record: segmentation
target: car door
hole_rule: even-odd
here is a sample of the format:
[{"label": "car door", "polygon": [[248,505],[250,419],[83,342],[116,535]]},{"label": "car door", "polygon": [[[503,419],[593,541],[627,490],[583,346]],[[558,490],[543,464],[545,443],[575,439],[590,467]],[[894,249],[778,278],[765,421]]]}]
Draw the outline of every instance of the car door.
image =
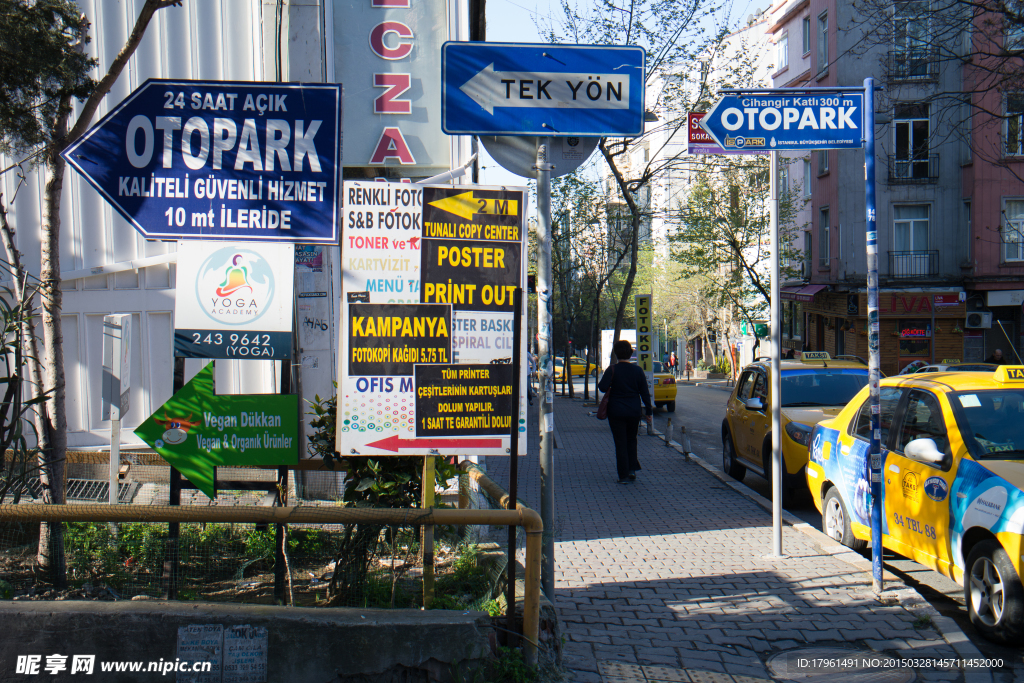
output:
[{"label": "car door", "polygon": [[[841,473],[842,481],[833,481],[839,487],[851,515],[851,523],[870,527],[869,511],[867,507],[867,495],[869,488],[867,469],[870,456],[870,438],[871,434],[870,413],[870,395],[866,394],[856,416],[850,422],[847,430],[839,435],[837,456],[843,464],[837,471]],[[897,387],[879,387],[880,410],[879,425],[882,462],[886,459],[892,426],[904,391]],[[865,538],[871,532],[865,531],[861,533]],[[883,534],[885,531],[885,522],[883,518]]]},{"label": "car door", "polygon": [[743,447],[737,447],[737,452],[741,460],[754,466],[759,472],[763,467],[762,448],[765,436],[770,433],[770,413],[768,379],[766,373],[755,369],[750,397],[761,400],[762,410],[746,410],[748,417],[746,424],[747,428],[743,437]]},{"label": "car door", "polygon": [[[934,568],[948,565],[950,560],[949,539],[949,502],[947,498],[954,479],[953,448],[961,451],[952,412],[944,396],[924,388],[911,390],[905,408],[901,414],[891,452],[884,460],[885,510],[888,536],[898,543],[893,549]],[[910,442],[921,438],[931,438],[945,457],[942,463],[927,462],[907,456],[904,451]]]},{"label": "car door", "polygon": [[729,402],[727,408],[727,418],[735,452],[738,456],[743,452],[746,435],[749,428],[749,412],[745,407],[745,403],[749,396],[753,386],[755,373],[750,369],[742,373],[736,390]]}]

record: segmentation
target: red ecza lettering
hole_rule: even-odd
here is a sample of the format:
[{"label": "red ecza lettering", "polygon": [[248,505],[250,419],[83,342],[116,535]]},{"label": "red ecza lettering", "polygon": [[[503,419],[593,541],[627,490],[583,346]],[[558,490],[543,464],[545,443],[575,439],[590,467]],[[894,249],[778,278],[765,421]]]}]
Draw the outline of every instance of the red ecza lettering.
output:
[{"label": "red ecza lettering", "polygon": [[[369,37],[370,48],[377,57],[390,61],[402,60],[409,57],[413,49],[415,36],[411,28],[401,21],[388,20],[378,23],[371,31]],[[388,73],[373,73],[373,87],[385,88],[384,92],[374,99],[374,114],[410,115],[412,110],[412,100],[400,97],[411,89],[411,73]],[[389,159],[394,159],[404,166],[417,163],[398,125],[391,125],[384,128],[368,163],[372,165],[383,165]],[[371,6],[378,8],[410,8],[410,0],[371,0]]]}]

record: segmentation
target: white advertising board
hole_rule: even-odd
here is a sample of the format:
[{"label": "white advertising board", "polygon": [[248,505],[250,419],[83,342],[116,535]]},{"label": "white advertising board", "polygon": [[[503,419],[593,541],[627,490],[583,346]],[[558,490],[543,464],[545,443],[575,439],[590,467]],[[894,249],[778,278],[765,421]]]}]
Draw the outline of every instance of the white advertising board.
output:
[{"label": "white advertising board", "polygon": [[213,242],[183,241],[178,243],[177,282],[175,301],[175,355],[184,357],[275,360],[290,359],[292,349],[294,244],[217,243]]},{"label": "white advertising board", "polygon": [[[507,455],[510,449],[513,340],[512,292],[525,284],[527,260],[525,229],[527,189],[474,186],[422,186],[403,183],[346,182],[342,234],[343,275],[339,340],[337,448],[342,455]],[[524,331],[518,351],[522,366],[519,387],[519,454],[526,454],[526,335]],[[526,330],[524,297],[522,329]]]}]

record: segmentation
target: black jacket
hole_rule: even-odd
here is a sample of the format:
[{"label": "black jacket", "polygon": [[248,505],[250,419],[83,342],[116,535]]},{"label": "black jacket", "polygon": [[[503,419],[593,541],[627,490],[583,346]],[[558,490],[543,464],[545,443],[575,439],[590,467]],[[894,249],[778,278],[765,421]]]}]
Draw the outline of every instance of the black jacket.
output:
[{"label": "black jacket", "polygon": [[640,418],[643,414],[642,400],[647,415],[653,415],[653,407],[645,373],[636,364],[621,362],[614,365],[614,374],[611,367],[606,370],[597,388],[604,393],[612,390],[608,405],[608,417],[624,418],[629,417]]}]

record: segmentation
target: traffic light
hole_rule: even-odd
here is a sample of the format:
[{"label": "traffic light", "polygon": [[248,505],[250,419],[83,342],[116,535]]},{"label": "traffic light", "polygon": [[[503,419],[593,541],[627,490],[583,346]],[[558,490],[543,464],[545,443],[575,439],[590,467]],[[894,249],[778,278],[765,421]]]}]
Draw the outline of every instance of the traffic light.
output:
[{"label": "traffic light", "polygon": [[536,274],[528,274],[528,283],[527,292],[532,294],[536,293]]}]

